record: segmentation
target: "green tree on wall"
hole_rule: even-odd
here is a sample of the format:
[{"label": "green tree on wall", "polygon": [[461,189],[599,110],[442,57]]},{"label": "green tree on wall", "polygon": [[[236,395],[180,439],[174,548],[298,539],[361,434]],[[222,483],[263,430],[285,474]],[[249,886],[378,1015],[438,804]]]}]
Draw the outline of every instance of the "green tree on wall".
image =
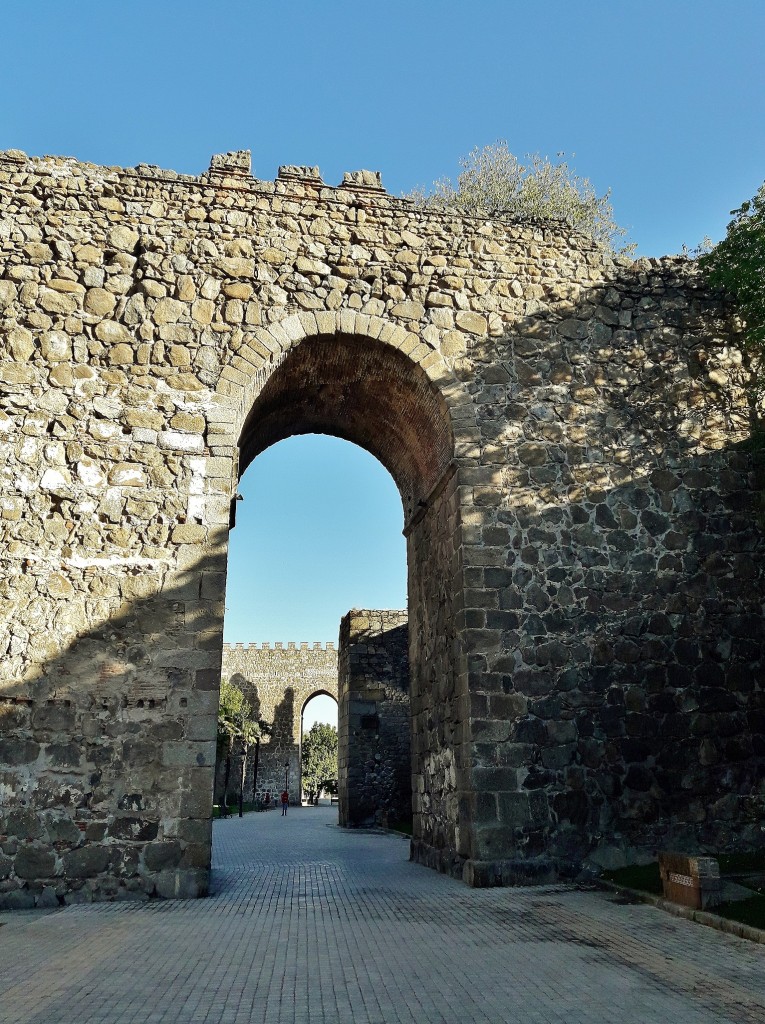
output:
[{"label": "green tree on wall", "polygon": [[263,736],[270,733],[270,725],[263,720],[255,718],[253,710],[243,691],[230,680],[222,680],[221,684],[217,731],[218,756],[225,764],[223,803],[228,805],[228,797],[232,754],[237,743],[241,744],[243,757],[241,775],[239,782],[239,810],[241,816],[242,810],[244,784],[250,747],[254,744],[256,753],[255,768],[256,772],[260,740]]},{"label": "green tree on wall", "polygon": [[459,161],[462,170],[455,185],[447,178],[435,181],[431,192],[419,189],[405,196],[421,207],[478,216],[508,215],[516,219],[537,218],[562,219],[617,254],[630,254],[635,248],[634,244],[620,244],[627,232],[614,221],[609,191],[599,197],[589,180],[576,175],[562,159],[558,164],[538,154],[528,155],[524,164],[509,150],[507,142],[499,141],[494,144],[473,150]]},{"label": "green tree on wall", "polygon": [[728,225],[726,237],[709,252],[700,256],[699,263],[711,285],[725,289],[733,298],[745,323],[743,338],[753,372],[752,382],[758,401],[765,393],[765,375],[762,370],[765,353],[765,181],[754,197],[732,212],[734,218]]},{"label": "green tree on wall", "polygon": [[337,756],[338,750],[338,738],[337,729],[329,724],[316,722],[303,738],[302,751],[302,786],[311,803],[318,803],[319,796],[326,783],[334,782],[337,778],[338,770]]}]

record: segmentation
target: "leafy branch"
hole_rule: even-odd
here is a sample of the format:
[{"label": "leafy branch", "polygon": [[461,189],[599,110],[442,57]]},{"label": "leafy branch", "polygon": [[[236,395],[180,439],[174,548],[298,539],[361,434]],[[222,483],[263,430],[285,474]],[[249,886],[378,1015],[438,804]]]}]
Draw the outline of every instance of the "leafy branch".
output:
[{"label": "leafy branch", "polygon": [[492,145],[474,149],[459,161],[461,169],[455,186],[448,177],[434,182],[432,191],[417,189],[405,196],[422,208],[480,216],[506,215],[515,219],[546,218],[563,220],[613,252],[628,256],[637,247],[633,244],[621,244],[628,231],[615,223],[610,198],[610,190],[599,196],[590,181],[575,174],[563,159],[556,163],[538,154],[528,155],[524,164],[509,150],[507,142],[502,140]]},{"label": "leafy branch", "polygon": [[734,299],[737,309],[744,321],[743,343],[748,354],[753,375],[752,385],[757,399],[761,399],[765,393],[765,379],[762,372],[765,361],[765,181],[754,197],[732,212],[733,220],[728,224],[726,237],[709,252],[700,256],[699,264],[709,284],[722,289]]}]

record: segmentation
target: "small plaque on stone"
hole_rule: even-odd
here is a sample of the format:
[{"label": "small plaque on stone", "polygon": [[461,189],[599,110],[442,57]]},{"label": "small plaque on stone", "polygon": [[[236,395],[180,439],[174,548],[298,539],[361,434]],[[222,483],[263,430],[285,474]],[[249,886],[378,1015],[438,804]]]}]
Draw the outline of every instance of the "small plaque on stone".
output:
[{"label": "small plaque on stone", "polygon": [[721,898],[721,886],[718,862],[714,857],[694,857],[676,853],[660,853],[659,858],[660,874],[665,898],[675,903],[697,909],[705,909],[719,905]]}]

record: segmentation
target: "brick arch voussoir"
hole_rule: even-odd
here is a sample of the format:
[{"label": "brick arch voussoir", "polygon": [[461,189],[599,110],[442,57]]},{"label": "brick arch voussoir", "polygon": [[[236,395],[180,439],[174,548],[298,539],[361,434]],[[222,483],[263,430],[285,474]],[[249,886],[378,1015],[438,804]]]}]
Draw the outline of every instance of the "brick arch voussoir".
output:
[{"label": "brick arch voussoir", "polygon": [[306,311],[291,314],[267,327],[258,328],[247,337],[241,347],[224,368],[216,389],[217,404],[227,418],[234,437],[239,437],[252,407],[265,384],[291,350],[311,337],[340,334],[352,337],[367,338],[400,351],[415,365],[419,367],[442,397],[452,423],[464,423],[466,410],[472,409],[472,402],[468,393],[441,355],[440,342],[435,347],[426,343],[404,325],[387,318],[346,309],[334,311]]},{"label": "brick arch voussoir", "polygon": [[315,685],[302,688],[296,701],[296,708],[299,706],[297,717],[301,718],[308,704],[315,698],[321,696],[329,696],[339,704],[339,692],[337,683],[333,690],[325,686],[316,687]]}]

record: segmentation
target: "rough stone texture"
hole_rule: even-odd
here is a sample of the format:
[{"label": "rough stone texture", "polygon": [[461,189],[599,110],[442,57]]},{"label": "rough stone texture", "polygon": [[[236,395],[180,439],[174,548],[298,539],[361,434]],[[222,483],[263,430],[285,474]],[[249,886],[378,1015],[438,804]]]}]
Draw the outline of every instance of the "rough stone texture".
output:
[{"label": "rough stone texture", "polygon": [[2,898],[10,903],[198,894],[206,888],[228,532],[236,477],[261,450],[285,435],[323,429],[366,446],[391,472],[402,494],[408,542],[415,857],[476,884],[549,879],[639,858],[658,848],[698,851],[762,845],[765,714],[762,672],[763,536],[756,514],[754,460],[742,446],[749,424],[739,353],[724,311],[684,259],[617,261],[562,224],[491,221],[424,212],[385,194],[375,174],[349,174],[340,188],[327,188],[313,168],[286,167],[275,183],[249,177],[249,154],[226,154],[197,178],[145,165],[125,170],[10,152],[0,156],[0,531],[0,759]]},{"label": "rough stone texture", "polygon": [[338,658],[339,691],[338,728],[339,816],[341,826],[406,823],[412,816],[409,668],[407,611],[353,610],[341,619]]},{"label": "rough stone texture", "polygon": [[[299,804],[301,799],[301,725],[304,708],[311,698],[320,694],[327,694],[338,700],[338,654],[333,643],[309,645],[305,643],[264,645],[223,644],[222,677],[229,679],[245,693],[254,711],[254,715],[272,725],[272,733],[261,742],[259,750],[257,788],[254,788],[254,751],[250,752],[245,774],[244,799],[262,798],[267,790],[275,801],[284,789],[287,778],[291,802]],[[232,758],[229,792],[230,798],[238,791],[241,774],[241,758],[238,754]],[[220,763],[217,770],[216,792],[219,800],[223,796],[224,766]]]}]

